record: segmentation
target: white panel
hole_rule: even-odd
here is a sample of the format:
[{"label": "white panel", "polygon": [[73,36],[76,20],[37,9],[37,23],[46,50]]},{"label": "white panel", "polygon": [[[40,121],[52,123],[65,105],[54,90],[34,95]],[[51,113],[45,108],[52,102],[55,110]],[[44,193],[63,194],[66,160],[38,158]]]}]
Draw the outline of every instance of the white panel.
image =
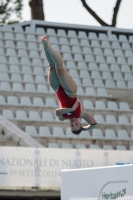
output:
[{"label": "white panel", "polygon": [[88,169],[66,170],[62,170],[61,173],[61,199],[64,200],[94,200],[111,199],[115,199],[119,197],[119,199],[127,200],[133,198],[133,191],[132,187],[133,183],[132,173],[133,169],[133,165],[124,165],[126,166],[121,166],[101,167],[92,169]]}]

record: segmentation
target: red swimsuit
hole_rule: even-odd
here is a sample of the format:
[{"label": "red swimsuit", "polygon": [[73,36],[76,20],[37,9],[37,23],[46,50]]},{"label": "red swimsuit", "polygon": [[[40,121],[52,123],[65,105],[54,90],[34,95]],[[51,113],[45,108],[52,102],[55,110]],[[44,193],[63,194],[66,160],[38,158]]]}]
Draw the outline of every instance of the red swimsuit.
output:
[{"label": "red swimsuit", "polygon": [[[60,103],[60,107],[63,108],[72,108],[72,107],[76,101],[77,99],[77,97],[72,98],[68,96],[64,90],[60,85],[56,94],[58,99]],[[75,117],[75,118],[79,118],[81,112],[80,107],[80,101],[79,104],[76,110],[75,111],[64,114],[63,113],[63,117],[66,119],[69,119]]]}]

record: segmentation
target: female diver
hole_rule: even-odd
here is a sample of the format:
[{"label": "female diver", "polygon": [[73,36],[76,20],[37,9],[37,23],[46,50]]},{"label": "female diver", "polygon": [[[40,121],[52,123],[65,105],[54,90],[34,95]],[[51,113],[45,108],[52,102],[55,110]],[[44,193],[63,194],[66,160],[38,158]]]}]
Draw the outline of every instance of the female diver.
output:
[{"label": "female diver", "polygon": [[[77,96],[77,86],[75,82],[68,72],[65,69],[63,65],[63,61],[59,53],[54,50],[51,46],[49,40],[48,42],[47,37],[46,35],[41,38],[42,42],[49,65],[49,68],[48,77],[50,85],[53,89],[55,92],[60,103],[60,108],[57,108],[55,111],[56,116],[58,117],[60,121],[67,119],[71,120],[70,121],[70,126],[71,132],[75,134],[78,134],[82,131],[86,130],[90,130],[96,127],[97,122],[96,121],[86,110],[78,99]],[[79,122],[79,118],[83,118],[88,124],[87,126],[83,127],[82,126],[80,120]]]}]

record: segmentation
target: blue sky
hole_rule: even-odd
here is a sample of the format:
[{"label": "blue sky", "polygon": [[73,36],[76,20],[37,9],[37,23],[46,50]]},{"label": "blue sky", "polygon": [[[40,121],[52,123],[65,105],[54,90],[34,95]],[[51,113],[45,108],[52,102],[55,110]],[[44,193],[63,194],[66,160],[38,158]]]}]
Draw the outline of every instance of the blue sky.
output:
[{"label": "blue sky", "polygon": [[[86,11],[81,2],[81,0],[44,0],[44,5],[45,19],[46,21],[55,22],[65,23],[86,25],[99,26],[101,25]],[[116,0],[86,0],[87,4],[88,2],[90,6],[104,21],[106,18],[106,23],[111,23],[112,15],[114,6],[116,2]],[[120,28],[133,29],[133,0],[122,0],[122,1],[118,15],[117,22],[117,27]],[[24,8],[22,13],[23,21],[28,21],[31,19],[30,16],[30,9],[28,4],[28,0],[23,0],[24,4]]]}]

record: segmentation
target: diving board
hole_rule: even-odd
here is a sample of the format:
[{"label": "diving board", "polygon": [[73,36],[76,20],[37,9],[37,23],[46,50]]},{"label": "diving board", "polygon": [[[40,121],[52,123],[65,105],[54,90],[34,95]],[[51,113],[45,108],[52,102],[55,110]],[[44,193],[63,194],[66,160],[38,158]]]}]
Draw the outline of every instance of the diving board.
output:
[{"label": "diving board", "polygon": [[131,163],[130,165],[112,166],[104,167],[90,168],[67,170],[62,170],[61,173],[61,200],[108,200],[112,199],[125,200],[133,200],[133,166]]}]

